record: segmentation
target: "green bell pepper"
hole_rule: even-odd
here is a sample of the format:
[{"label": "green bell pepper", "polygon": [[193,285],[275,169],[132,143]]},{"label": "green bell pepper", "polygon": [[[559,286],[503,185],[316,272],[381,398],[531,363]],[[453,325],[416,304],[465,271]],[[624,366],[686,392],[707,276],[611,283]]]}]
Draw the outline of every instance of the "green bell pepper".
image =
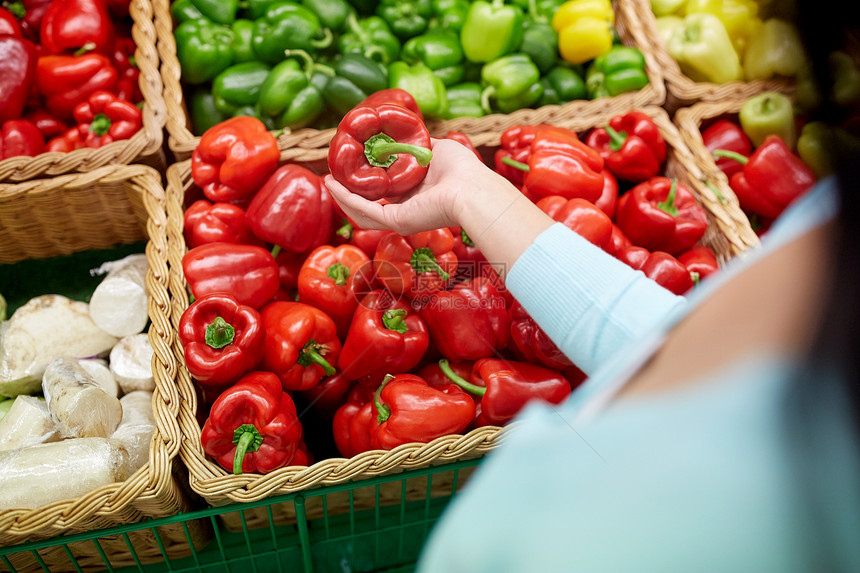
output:
[{"label": "green bell pepper", "polygon": [[193,4],[191,0],[179,0],[172,3],[170,7],[171,13],[174,21],[177,25],[189,20],[194,20],[202,18],[206,18],[201,11]]},{"label": "green bell pepper", "polygon": [[480,84],[473,82],[463,83],[447,88],[448,112],[443,119],[453,119],[459,117],[481,117],[485,114],[481,103],[483,87]]},{"label": "green bell pepper", "polygon": [[442,28],[459,34],[463,27],[470,7],[470,2],[466,0],[432,0],[431,4],[433,15],[430,20],[428,25],[430,29]]},{"label": "green bell pepper", "polygon": [[398,88],[409,92],[415,99],[424,116],[430,118],[443,118],[447,111],[447,98],[445,85],[439,77],[434,74],[433,70],[421,62],[411,65],[401,61],[389,65],[389,88]]},{"label": "green bell pepper", "polygon": [[613,96],[628,92],[639,90],[648,84],[648,77],[645,71],[645,60],[643,55],[636,47],[614,46],[610,51],[594,59],[590,65],[586,77],[586,88],[589,99],[596,99],[600,97]]},{"label": "green bell pepper", "polygon": [[828,61],[831,70],[833,81],[833,98],[836,103],[841,106],[848,106],[854,103],[860,99],[860,70],[852,57],[847,53],[840,51],[833,51],[828,56]]},{"label": "green bell pepper", "polygon": [[257,102],[261,87],[268,76],[271,69],[267,64],[260,62],[245,62],[230,66],[219,74],[213,81],[212,91],[216,108],[222,113],[232,116],[241,106],[254,106]]},{"label": "green bell pepper", "polygon": [[260,60],[272,64],[280,63],[284,58],[284,51],[288,49],[297,49],[312,52],[329,46],[333,40],[332,32],[327,28],[323,28],[315,14],[301,5],[290,2],[276,2],[269,6],[264,17],[255,21],[252,41],[254,50]]},{"label": "green bell pepper", "polygon": [[518,53],[502,57],[484,66],[482,70],[482,83],[486,86],[482,94],[482,106],[487,114],[492,113],[493,108],[490,104],[490,99],[495,99],[496,108],[504,113],[509,113],[518,109],[528,107],[538,102],[542,94],[543,88],[539,81],[540,73],[537,67],[527,55]]},{"label": "green bell pepper", "polygon": [[323,96],[328,106],[341,117],[372,93],[388,88],[389,81],[387,68],[379,63],[358,53],[345,54],[333,67],[335,75],[329,78],[323,90]]},{"label": "green bell pepper", "polygon": [[794,148],[797,139],[794,112],[792,100],[787,96],[774,92],[766,92],[749,98],[744,103],[739,112],[739,120],[741,127],[756,148],[761,145],[767,135],[778,135],[790,149]]},{"label": "green bell pepper", "polygon": [[574,100],[585,99],[587,95],[586,86],[584,81],[580,74],[575,70],[568,67],[559,66],[554,68],[545,76],[540,80],[543,87],[543,94],[538,105],[559,105]]},{"label": "green bell pepper", "polygon": [[385,20],[377,16],[372,16],[359,20],[351,13],[347,18],[347,32],[341,35],[338,40],[338,47],[341,54],[358,53],[382,63],[386,65],[398,59],[401,47],[400,42],[394,35]]},{"label": "green bell pepper", "polygon": [[551,25],[542,22],[526,21],[521,45],[519,51],[528,55],[539,69],[541,74],[545,74],[555,66],[559,59],[558,44],[558,35]]},{"label": "green bell pepper", "polygon": [[233,54],[231,46],[233,39],[233,33],[227,28],[218,25],[206,19],[199,19],[186,21],[179,25],[174,32],[177,50],[177,57],[181,66],[182,81],[189,84],[200,84],[211,80],[232,64]]},{"label": "green bell pepper", "polygon": [[386,21],[395,35],[402,40],[422,34],[427,29],[432,13],[431,0],[381,0],[376,9],[376,14]]},{"label": "green bell pepper", "polygon": [[816,121],[808,123],[802,128],[801,133],[797,141],[797,152],[799,156],[813,171],[818,179],[824,178],[834,170],[830,159],[833,147],[832,142],[833,135],[830,127],[825,123]]},{"label": "green bell pepper", "polygon": [[461,82],[464,74],[463,59],[463,52],[457,35],[453,32],[441,29],[435,29],[407,41],[403,46],[400,59],[409,64],[423,63],[428,67],[441,79],[447,87]]},{"label": "green bell pepper", "polygon": [[254,23],[250,20],[244,19],[238,19],[230,26],[233,33],[233,40],[231,46],[234,63],[239,63],[257,60],[252,43]]},{"label": "green bell pepper", "polygon": [[346,0],[301,0],[302,4],[316,15],[323,26],[331,30],[338,32],[342,31],[345,27],[347,18],[354,10]]},{"label": "green bell pepper", "polygon": [[245,0],[246,4],[246,8],[252,20],[256,20],[265,16],[270,6],[275,3],[282,0]]},{"label": "green bell pepper", "polygon": [[495,0],[491,3],[484,0],[477,0],[471,5],[460,35],[464,53],[467,59],[473,62],[486,63],[517,50],[521,43],[523,35],[523,10],[517,6],[505,5],[503,0]]},{"label": "green bell pepper", "polygon": [[275,129],[274,121],[268,117],[264,117],[261,113],[258,106],[248,105],[238,107],[231,117],[248,116],[257,118],[266,126],[267,130],[271,131]]},{"label": "green bell pepper", "polygon": [[724,25],[717,16],[707,13],[696,13],[685,16],[683,26],[674,28],[666,46],[669,53],[678,63],[683,73],[693,80],[717,83],[724,83],[741,79],[742,72],[739,59]]},{"label": "green bell pepper", "polygon": [[262,117],[270,119],[274,128],[284,128],[297,129],[311,125],[326,107],[321,91],[312,81],[314,72],[318,70],[327,70],[327,74],[334,75],[334,71],[329,68],[315,64],[308,53],[297,50],[287,52],[287,57],[294,56],[300,58],[302,62],[292,59],[288,59],[278,64],[273,68],[261,86],[257,106]]},{"label": "green bell pepper", "polygon": [[[512,0],[512,4],[519,7],[525,12],[529,13],[529,17],[536,21],[551,21],[555,11],[568,0]],[[534,8],[531,7],[534,3]]]},{"label": "green bell pepper", "polygon": [[238,8],[238,0],[192,0],[192,4],[202,13],[204,17],[218,24],[226,25],[230,25],[235,21]]},{"label": "green bell pepper", "polygon": [[193,131],[196,135],[200,135],[213,126],[229,118],[230,116],[221,112],[215,105],[215,99],[210,90],[199,89],[193,93],[190,102],[190,115]]}]

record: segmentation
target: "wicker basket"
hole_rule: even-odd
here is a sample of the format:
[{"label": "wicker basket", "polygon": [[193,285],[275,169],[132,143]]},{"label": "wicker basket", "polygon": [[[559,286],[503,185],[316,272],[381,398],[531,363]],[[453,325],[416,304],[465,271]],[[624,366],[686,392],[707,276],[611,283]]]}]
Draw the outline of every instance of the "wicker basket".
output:
[{"label": "wicker basket", "polygon": [[140,72],[139,83],[144,100],[142,128],[130,139],[117,141],[97,149],[84,148],[67,153],[55,152],[43,153],[35,157],[14,157],[0,161],[0,181],[23,181],[35,178],[75,172],[87,172],[106,165],[141,163],[163,171],[167,167],[165,154],[163,150],[163,132],[166,114],[164,106],[154,23],[151,3],[146,0],[132,0],[128,10],[133,20],[132,35],[136,44],[135,60]]},{"label": "wicker basket", "polygon": [[[478,118],[460,118],[444,121],[431,121],[427,123],[432,135],[443,135],[449,131],[461,131],[469,135],[492,131],[502,131],[511,125],[530,123],[556,123],[566,118],[651,105],[662,105],[667,95],[661,68],[653,54],[650,44],[639,39],[647,37],[627,0],[615,0],[613,4],[616,14],[616,28],[624,44],[638,47],[645,57],[649,84],[639,91],[593,100],[578,100],[560,106],[550,105],[535,109],[524,109],[508,114],[494,114]],[[181,74],[173,33],[173,23],[168,0],[153,0],[158,41],[158,49],[162,63],[161,69],[167,115],[168,144],[177,160],[188,159],[200,138],[192,134],[180,80]],[[326,148],[334,134],[335,129],[319,130],[306,128],[281,135],[279,141],[281,149],[315,149],[317,157],[324,157]]]},{"label": "wicker basket", "polygon": [[640,25],[630,28],[636,45],[650,43],[649,51],[655,59],[664,76],[668,91],[664,107],[671,113],[681,107],[690,105],[702,101],[723,101],[731,99],[744,99],[766,91],[776,91],[788,94],[794,93],[794,82],[786,79],[757,80],[748,82],[737,81],[720,84],[705,82],[695,82],[681,72],[679,64],[668,52],[657,30],[656,18],[651,9],[649,0],[625,0],[624,4],[632,14],[631,17]]},{"label": "wicker basket", "polygon": [[[190,498],[183,490],[184,478],[175,474],[179,470],[174,461],[180,445],[177,411],[179,396],[173,380],[177,364],[172,349],[174,331],[170,323],[170,303],[168,294],[167,239],[164,194],[158,173],[146,166],[112,166],[98,169],[93,173],[46,180],[43,189],[35,189],[35,193],[64,195],[68,191],[61,186],[49,185],[61,179],[87,178],[90,186],[98,183],[100,177],[108,181],[132,180],[149,217],[145,226],[149,239],[145,252],[150,266],[145,282],[149,291],[150,342],[154,348],[153,371],[158,384],[153,394],[153,409],[157,427],[151,443],[149,462],[125,481],[101,487],[77,499],[56,502],[40,508],[0,511],[0,545],[9,545],[141,521],[149,517],[166,517],[190,509]],[[177,556],[190,554],[192,544],[199,547],[209,539],[209,529],[194,521],[187,536],[180,524],[156,529],[129,532],[128,541],[122,536],[101,541],[99,545],[81,542],[37,550],[38,556],[50,571],[71,571],[76,569],[70,558],[72,554],[81,570],[98,570],[136,564],[127,544],[131,542],[141,562],[161,561],[164,553]],[[18,571],[43,570],[34,553],[12,555],[11,564]]]}]

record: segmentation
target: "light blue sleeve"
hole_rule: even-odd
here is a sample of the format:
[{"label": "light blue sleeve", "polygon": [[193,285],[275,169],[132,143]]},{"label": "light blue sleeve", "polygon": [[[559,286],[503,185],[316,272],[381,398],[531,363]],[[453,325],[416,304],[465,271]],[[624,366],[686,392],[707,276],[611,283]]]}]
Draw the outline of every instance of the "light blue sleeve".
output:
[{"label": "light blue sleeve", "polygon": [[673,294],[649,279],[642,273],[617,260],[560,223],[556,223],[540,235],[511,267],[505,285],[553,341],[588,376],[610,360],[614,353],[629,343],[645,335],[672,314],[681,310],[685,304],[685,298]]}]

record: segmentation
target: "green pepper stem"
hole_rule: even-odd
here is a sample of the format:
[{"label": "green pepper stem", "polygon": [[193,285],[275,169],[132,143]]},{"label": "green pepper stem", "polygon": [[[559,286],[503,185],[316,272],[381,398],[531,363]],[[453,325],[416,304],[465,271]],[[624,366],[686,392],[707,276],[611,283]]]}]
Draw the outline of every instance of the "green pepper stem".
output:
[{"label": "green pepper stem", "polygon": [[324,49],[329,47],[332,43],[334,39],[334,36],[330,29],[326,28],[323,28],[323,37],[318,39],[312,39],[308,42],[311,46],[317,49]]},{"label": "green pepper stem", "polygon": [[437,363],[442,371],[453,383],[467,391],[479,396],[483,396],[486,392],[486,388],[470,383],[460,376],[451,368],[448,359],[442,359]]},{"label": "green pepper stem", "polygon": [[537,7],[537,0],[528,0],[528,9],[529,17],[532,21],[540,23],[546,23],[547,19],[543,15],[538,12]]},{"label": "green pepper stem", "polygon": [[90,125],[90,132],[100,136],[106,135],[109,131],[111,126],[111,121],[106,115],[102,114],[97,114],[94,118]]},{"label": "green pepper stem", "polygon": [[487,115],[494,113],[490,104],[490,100],[496,95],[496,88],[493,86],[488,86],[482,91],[481,96],[481,106],[484,111]]},{"label": "green pepper stem", "polygon": [[408,313],[405,309],[389,309],[382,314],[382,323],[386,329],[395,331],[402,334],[406,333],[408,329],[405,319]]},{"label": "green pepper stem", "polygon": [[234,432],[232,443],[236,444],[236,448],[234,457],[233,472],[236,476],[242,474],[242,465],[246,454],[258,451],[264,439],[256,427],[251,424],[243,424],[237,428]]},{"label": "green pepper stem", "polygon": [[346,285],[349,274],[349,268],[340,262],[336,262],[328,267],[327,273],[330,278],[334,280],[335,285],[340,286]]},{"label": "green pepper stem", "polygon": [[371,165],[386,168],[393,164],[397,159],[399,154],[405,153],[414,156],[421,167],[428,166],[432,158],[432,153],[430,149],[421,146],[410,144],[397,142],[389,136],[383,133],[379,133],[368,139],[365,143],[365,155]]},{"label": "green pepper stem", "polygon": [[694,285],[698,285],[700,281],[700,275],[698,272],[692,271],[691,270],[690,275],[691,279],[694,284]]},{"label": "green pepper stem", "polygon": [[530,167],[526,164],[515,160],[510,157],[502,157],[502,163],[526,172],[530,171]]},{"label": "green pepper stem", "polygon": [[378,413],[377,419],[380,424],[388,420],[390,416],[390,409],[381,400],[381,393],[383,389],[390,381],[394,379],[394,376],[390,374],[386,374],[380,385],[374,394],[374,405]]},{"label": "green pepper stem", "polygon": [[97,45],[93,42],[86,43],[78,50],[72,55],[76,56],[80,56],[85,54],[95,49]]},{"label": "green pepper stem", "polygon": [[352,33],[358,37],[360,44],[369,44],[373,38],[360,26],[355,12],[351,11],[348,16],[346,22],[350,33]]},{"label": "green pepper stem", "polygon": [[615,130],[610,126],[606,124],[605,129],[610,138],[610,149],[613,151],[619,151],[623,146],[627,139],[627,135],[626,132],[619,132]]},{"label": "green pepper stem", "polygon": [[300,65],[304,69],[306,77],[310,80],[313,74],[315,63],[313,59],[307,51],[299,49],[288,49],[284,52],[286,57],[296,57],[301,61]]},{"label": "green pepper stem", "polygon": [[475,245],[474,241],[471,239],[464,229],[461,229],[460,234],[461,240],[463,244],[469,247],[474,247]]},{"label": "green pepper stem", "polygon": [[713,151],[712,155],[716,158],[727,158],[732,159],[738,162],[742,165],[747,165],[749,158],[739,153],[733,151],[727,150],[719,149],[714,151]]},{"label": "green pepper stem", "polygon": [[235,331],[234,327],[224,320],[221,316],[217,316],[214,321],[206,326],[204,340],[207,345],[215,349],[223,348],[233,342],[235,337]]},{"label": "green pepper stem", "polygon": [[18,1],[19,2],[13,2],[8,4],[4,4],[7,10],[11,13],[18,19],[23,19],[26,15],[27,11],[25,7],[22,2]]},{"label": "green pepper stem", "polygon": [[714,193],[718,200],[721,204],[726,205],[728,201],[724,194],[710,181],[703,181],[707,187]]},{"label": "green pepper stem", "polygon": [[336,231],[336,235],[344,239],[348,240],[352,239],[354,230],[353,225],[344,217],[342,226]]},{"label": "green pepper stem", "polygon": [[381,46],[377,45],[370,45],[361,53],[367,58],[376,61],[383,64],[389,64],[389,58],[384,50]]},{"label": "green pepper stem", "polygon": [[305,367],[311,364],[316,364],[323,368],[326,375],[330,376],[335,374],[336,370],[319,352],[320,345],[311,339],[304,346],[299,354],[297,361],[298,364]]},{"label": "green pepper stem", "polygon": [[434,271],[438,274],[443,281],[448,281],[450,276],[438,263],[434,254],[429,247],[415,249],[410,259],[410,264],[417,273],[429,272]]},{"label": "green pepper stem", "polygon": [[678,216],[678,210],[674,203],[677,193],[677,180],[672,180],[670,191],[665,201],[663,202],[657,203],[657,207],[661,210],[674,217]]},{"label": "green pepper stem", "polygon": [[272,257],[276,259],[277,257],[280,253],[282,249],[282,247],[278,245],[276,245],[272,248],[271,253]]}]

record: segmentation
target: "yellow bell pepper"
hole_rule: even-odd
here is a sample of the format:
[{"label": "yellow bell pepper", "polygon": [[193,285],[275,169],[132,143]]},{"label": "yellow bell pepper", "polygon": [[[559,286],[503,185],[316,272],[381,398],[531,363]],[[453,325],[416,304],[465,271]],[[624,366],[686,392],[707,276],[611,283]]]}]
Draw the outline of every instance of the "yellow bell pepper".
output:
[{"label": "yellow bell pepper", "polygon": [[610,51],[612,47],[614,16],[610,0],[570,0],[562,5],[553,15],[552,26],[559,35],[559,52],[563,59],[574,64],[582,64]]},{"label": "yellow bell pepper", "polygon": [[797,30],[793,24],[787,21],[775,18],[770,18],[763,23],[755,34],[750,40],[743,58],[744,77],[748,80],[766,80],[776,76],[795,77],[806,61],[804,48]]},{"label": "yellow bell pepper", "polygon": [[685,6],[686,14],[701,13],[708,13],[717,16],[723,23],[735,49],[739,56],[742,56],[748,42],[752,35],[761,24],[761,20],[757,17],[759,8],[757,3],[752,0],[688,0]]}]

